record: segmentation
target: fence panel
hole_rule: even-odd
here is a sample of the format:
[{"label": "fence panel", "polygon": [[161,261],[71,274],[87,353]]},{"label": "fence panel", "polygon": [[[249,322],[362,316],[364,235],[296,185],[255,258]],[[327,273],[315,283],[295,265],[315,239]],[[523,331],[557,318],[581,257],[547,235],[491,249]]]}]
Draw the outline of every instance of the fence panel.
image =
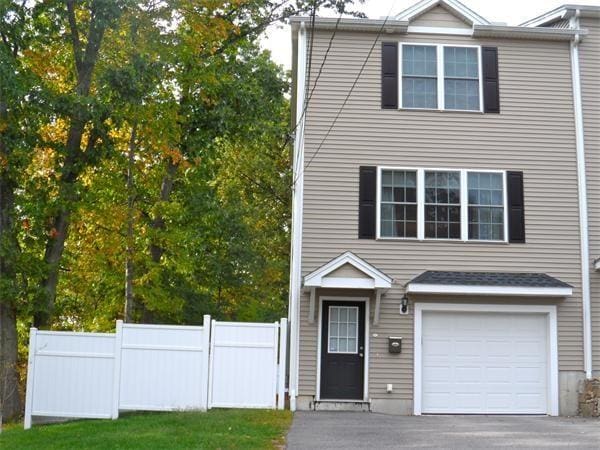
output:
[{"label": "fence panel", "polygon": [[94,418],[111,418],[113,414],[113,391],[115,355],[115,334],[58,332],[38,331],[34,328],[31,333],[26,405],[26,427],[31,426],[31,416]]},{"label": "fence panel", "polygon": [[270,408],[276,407],[277,378],[278,344],[279,324],[221,322],[213,321],[211,335],[209,407]]},{"label": "fence panel", "polygon": [[202,326],[142,325],[124,324],[118,320],[116,334],[37,331],[32,327],[30,339],[25,418],[25,428],[30,428],[32,416],[87,418],[117,418],[120,410],[148,410],[159,411],[187,409],[205,410],[209,407],[272,408],[284,406],[287,323],[285,318],[278,324],[215,322],[207,315]]},{"label": "fence panel", "polygon": [[210,317],[205,315],[205,327],[193,326],[143,325],[123,324],[122,329],[119,405],[120,410],[164,410],[187,409],[207,409],[209,331]]}]

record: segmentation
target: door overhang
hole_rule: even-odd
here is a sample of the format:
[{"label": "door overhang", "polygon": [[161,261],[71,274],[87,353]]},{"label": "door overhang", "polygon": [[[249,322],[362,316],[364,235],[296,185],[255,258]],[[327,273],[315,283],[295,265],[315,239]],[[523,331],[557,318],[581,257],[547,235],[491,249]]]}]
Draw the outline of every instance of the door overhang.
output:
[{"label": "door overhang", "polygon": [[379,318],[380,302],[382,294],[392,286],[392,278],[387,275],[363,259],[350,252],[345,252],[304,277],[304,288],[310,292],[309,322],[314,324],[316,312],[316,288],[374,290],[376,302],[373,323],[377,325]]}]

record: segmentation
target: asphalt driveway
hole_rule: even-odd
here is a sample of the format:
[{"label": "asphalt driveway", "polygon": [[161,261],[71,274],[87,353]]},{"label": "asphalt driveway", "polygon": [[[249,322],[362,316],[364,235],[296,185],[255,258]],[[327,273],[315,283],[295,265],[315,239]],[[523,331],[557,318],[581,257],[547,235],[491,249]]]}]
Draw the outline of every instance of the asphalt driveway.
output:
[{"label": "asphalt driveway", "polygon": [[287,439],[287,449],[340,449],[442,448],[449,449],[479,449],[504,447],[537,449],[544,448],[600,449],[600,419],[591,419],[560,417],[507,416],[395,416],[371,413],[351,412],[296,412]]}]

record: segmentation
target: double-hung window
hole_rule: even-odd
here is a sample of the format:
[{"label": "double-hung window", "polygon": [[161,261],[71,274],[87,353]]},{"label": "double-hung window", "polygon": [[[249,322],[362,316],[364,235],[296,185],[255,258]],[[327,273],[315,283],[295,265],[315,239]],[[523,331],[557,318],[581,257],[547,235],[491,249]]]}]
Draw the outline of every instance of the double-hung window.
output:
[{"label": "double-hung window", "polygon": [[474,240],[504,240],[504,198],[503,179],[502,174],[496,173],[488,173],[468,172],[468,216],[469,226],[468,230],[469,239]]},{"label": "double-hung window", "polygon": [[450,239],[460,239],[461,235],[460,172],[452,171],[425,171],[425,238]]},{"label": "double-hung window", "polygon": [[406,170],[383,170],[381,174],[381,202],[380,206],[381,236],[387,237],[417,238],[417,172]]},{"label": "double-hung window", "polygon": [[444,87],[445,109],[462,110],[480,110],[479,91],[479,72],[478,49],[471,47],[444,47]]},{"label": "double-hung window", "polygon": [[402,97],[401,108],[482,111],[481,92],[481,67],[480,48],[475,46],[456,46],[436,44],[401,44],[401,93]]},{"label": "double-hung window", "polygon": [[438,75],[437,60],[437,47],[430,45],[404,45],[402,49],[402,91],[403,107],[408,108],[423,108],[432,109],[437,108]]},{"label": "double-hung window", "polygon": [[438,239],[472,241],[489,241],[506,242],[507,215],[506,200],[506,174],[502,171],[445,170],[390,168],[379,168],[378,238],[416,238],[420,240]]}]

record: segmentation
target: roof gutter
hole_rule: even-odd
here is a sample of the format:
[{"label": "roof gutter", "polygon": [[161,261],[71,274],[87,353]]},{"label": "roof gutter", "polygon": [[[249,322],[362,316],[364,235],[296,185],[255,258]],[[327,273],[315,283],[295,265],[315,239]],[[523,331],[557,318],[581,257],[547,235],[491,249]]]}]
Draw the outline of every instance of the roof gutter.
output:
[{"label": "roof gutter", "polygon": [[[339,24],[337,18],[315,17],[314,28],[317,30],[331,30],[335,29],[347,31],[367,31],[379,32],[383,26],[384,33],[406,33],[408,28],[408,21],[403,20],[383,19],[368,19],[346,18],[339,19]],[[295,16],[288,19],[292,28],[298,27],[301,23],[305,23],[307,28],[312,28],[311,18],[303,16]]]},{"label": "roof gutter", "polygon": [[571,28],[577,32],[570,43],[574,113],[576,137],[576,145],[579,210],[581,269],[582,296],[583,333],[584,367],[587,379],[592,378],[592,346],[591,323],[590,264],[588,227],[588,210],[586,172],[585,149],[583,115],[581,89],[579,54],[579,45],[581,41],[579,26],[580,12],[578,8],[575,13],[570,19]]},{"label": "roof gutter", "polygon": [[578,39],[582,36],[587,34],[587,30],[571,29],[545,28],[538,28],[518,26],[490,25],[473,25],[473,37],[483,37],[529,39],[569,41],[577,37]]}]

